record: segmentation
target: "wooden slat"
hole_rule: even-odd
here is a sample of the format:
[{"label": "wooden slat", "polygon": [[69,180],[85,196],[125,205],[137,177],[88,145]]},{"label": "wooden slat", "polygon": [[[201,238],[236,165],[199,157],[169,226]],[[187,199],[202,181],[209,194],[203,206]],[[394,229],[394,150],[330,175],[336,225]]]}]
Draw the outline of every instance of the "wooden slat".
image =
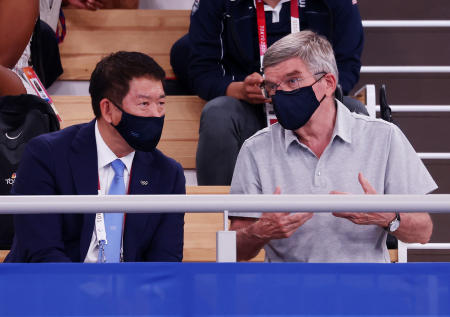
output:
[{"label": "wooden slat", "polygon": [[[195,96],[168,96],[166,99],[166,114],[165,123],[161,140],[158,147],[164,153],[180,162],[185,169],[195,169],[195,158],[198,140],[198,133],[200,117],[205,101]],[[75,124],[87,122],[94,118],[91,105],[91,101],[89,96],[52,96],[54,103],[63,120],[61,127],[63,128]]]},{"label": "wooden slat", "polygon": [[[222,230],[223,230],[223,213],[186,213],[185,220],[184,261],[189,262],[214,262],[216,259],[216,232]],[[188,195],[207,194],[228,194],[230,190],[230,186],[187,186],[186,191]],[[264,261],[264,251],[262,250],[251,262],[259,262]]]},{"label": "wooden slat", "polygon": [[390,258],[392,263],[397,262],[398,262],[398,250],[396,249],[391,249],[387,250],[389,251]]},{"label": "wooden slat", "polygon": [[358,93],[353,96],[352,97],[357,100],[364,104],[365,105],[367,105],[367,90],[365,89],[361,89]]},{"label": "wooden slat", "polygon": [[[185,218],[184,251],[184,257],[183,261],[188,262],[212,262],[216,261],[216,232],[223,230],[223,213],[186,213]],[[250,262],[260,262],[264,261],[264,250],[263,250]]]},{"label": "wooden slat", "polygon": [[143,52],[151,56],[163,67],[168,77],[174,77],[170,64],[170,49],[174,42],[188,32],[190,11],[186,10],[99,10],[95,11],[83,10],[65,10],[66,23],[68,31],[65,39],[60,48],[64,73],[61,77],[62,80],[89,80],[90,75],[96,64],[101,58],[113,52],[122,50]]},{"label": "wooden slat", "polygon": [[9,250],[0,250],[0,263],[2,263],[9,252]]},{"label": "wooden slat", "polygon": [[230,190],[230,186],[186,186],[186,194],[190,195],[203,194],[229,194]]}]

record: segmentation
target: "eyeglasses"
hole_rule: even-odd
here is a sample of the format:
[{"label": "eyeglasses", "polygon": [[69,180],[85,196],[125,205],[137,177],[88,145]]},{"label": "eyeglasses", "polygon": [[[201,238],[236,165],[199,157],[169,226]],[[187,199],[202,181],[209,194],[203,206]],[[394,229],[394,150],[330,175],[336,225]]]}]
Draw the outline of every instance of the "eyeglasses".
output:
[{"label": "eyeglasses", "polygon": [[322,74],[326,74],[326,72],[318,72],[313,75],[302,78],[300,77],[296,77],[287,79],[278,83],[274,83],[265,81],[262,83],[260,87],[265,98],[270,98],[271,96],[275,94],[279,87],[285,87],[289,89],[290,90],[294,90],[300,88],[303,81],[314,76]]}]

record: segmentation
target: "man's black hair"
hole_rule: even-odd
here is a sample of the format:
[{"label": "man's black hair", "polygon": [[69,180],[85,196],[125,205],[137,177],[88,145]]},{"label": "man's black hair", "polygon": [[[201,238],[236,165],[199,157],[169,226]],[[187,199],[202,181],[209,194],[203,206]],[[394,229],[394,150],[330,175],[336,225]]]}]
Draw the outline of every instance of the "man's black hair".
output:
[{"label": "man's black hair", "polygon": [[90,78],[89,92],[91,96],[93,111],[97,119],[101,117],[100,102],[104,97],[121,106],[124,97],[128,94],[130,81],[134,78],[138,78],[147,77],[151,79],[163,81],[165,77],[165,72],[152,58],[145,54],[137,52],[133,52],[119,51],[104,58],[97,64]]}]

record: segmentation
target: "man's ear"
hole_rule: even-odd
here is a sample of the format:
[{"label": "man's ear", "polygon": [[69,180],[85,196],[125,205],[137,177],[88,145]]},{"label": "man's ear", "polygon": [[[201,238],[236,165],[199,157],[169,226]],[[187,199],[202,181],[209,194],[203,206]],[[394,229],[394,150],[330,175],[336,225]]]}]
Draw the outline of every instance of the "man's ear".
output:
[{"label": "man's ear", "polygon": [[112,123],[113,119],[113,112],[117,109],[112,109],[115,108],[115,107],[109,99],[105,98],[103,98],[100,102],[99,104],[102,118],[107,122],[110,123]]},{"label": "man's ear", "polygon": [[337,82],[336,78],[333,74],[329,73],[328,73],[324,76],[323,80],[324,79],[326,83],[326,95],[329,96],[334,96],[335,91],[337,86]]}]

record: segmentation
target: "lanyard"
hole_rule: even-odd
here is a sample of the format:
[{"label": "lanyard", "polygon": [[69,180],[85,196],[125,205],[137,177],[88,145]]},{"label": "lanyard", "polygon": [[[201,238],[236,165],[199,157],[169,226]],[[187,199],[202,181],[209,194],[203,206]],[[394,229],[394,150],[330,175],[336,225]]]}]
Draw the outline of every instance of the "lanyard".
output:
[{"label": "lanyard", "polygon": [[[99,252],[98,263],[104,263],[106,259],[105,258],[104,247],[107,243],[107,239],[104,218],[104,213],[96,213],[95,222],[95,227],[97,239],[99,247]],[[122,238],[120,252],[120,262],[123,262],[123,236],[125,227],[126,215],[124,212],[124,216],[122,228]],[[130,171],[128,186],[127,190],[127,194],[129,194],[131,181],[132,169]],[[98,196],[102,196],[100,184],[100,180],[98,178]]]},{"label": "lanyard", "polygon": [[[263,0],[255,0],[257,12],[258,37],[260,54],[260,58],[261,72],[262,72],[263,59],[264,55],[268,48],[267,41],[266,23],[265,19],[264,2]],[[299,15],[298,0],[290,0],[291,22],[291,33],[295,33],[300,31]]]}]

